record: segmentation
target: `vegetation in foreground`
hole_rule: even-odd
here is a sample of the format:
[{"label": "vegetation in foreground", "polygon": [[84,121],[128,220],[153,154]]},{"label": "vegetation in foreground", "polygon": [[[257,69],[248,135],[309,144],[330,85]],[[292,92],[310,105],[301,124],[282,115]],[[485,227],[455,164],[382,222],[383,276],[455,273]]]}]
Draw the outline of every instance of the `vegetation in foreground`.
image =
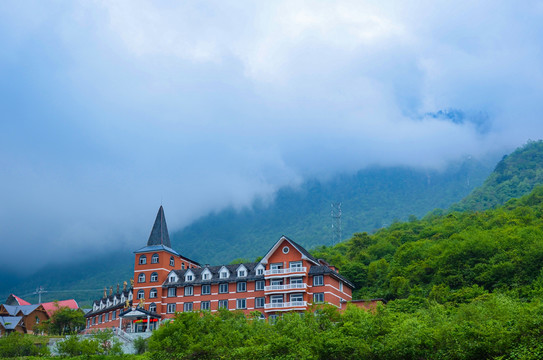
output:
[{"label": "vegetation in foreground", "polygon": [[315,311],[302,314],[286,314],[273,325],[258,319],[246,319],[242,313],[223,311],[216,313],[179,313],[175,320],[157,330],[149,340],[149,358],[154,359],[337,359],[497,359],[503,360],[543,358],[543,345],[539,340],[543,332],[543,304],[523,302],[504,294],[487,294],[469,303],[456,306],[412,299],[405,300],[392,306],[380,307],[374,314],[351,305],[342,315],[334,307],[323,307]]}]

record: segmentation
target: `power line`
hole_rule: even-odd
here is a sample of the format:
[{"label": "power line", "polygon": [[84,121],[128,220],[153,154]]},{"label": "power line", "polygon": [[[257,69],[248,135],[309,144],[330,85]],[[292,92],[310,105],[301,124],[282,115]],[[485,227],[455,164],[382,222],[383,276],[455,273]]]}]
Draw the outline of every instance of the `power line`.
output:
[{"label": "power line", "polygon": [[332,230],[332,244],[334,245],[342,241],[341,219],[342,212],[341,207],[341,202],[337,202],[335,203],[331,203]]}]

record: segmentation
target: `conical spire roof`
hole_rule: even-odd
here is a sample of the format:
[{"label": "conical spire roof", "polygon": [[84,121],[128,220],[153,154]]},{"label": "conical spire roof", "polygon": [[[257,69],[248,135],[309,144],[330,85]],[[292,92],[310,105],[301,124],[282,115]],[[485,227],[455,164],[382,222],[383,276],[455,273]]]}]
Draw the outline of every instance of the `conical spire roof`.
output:
[{"label": "conical spire roof", "polygon": [[164,214],[163,206],[160,206],[150,235],[148,241],[147,246],[158,245],[163,245],[171,248],[171,245],[168,231]]}]

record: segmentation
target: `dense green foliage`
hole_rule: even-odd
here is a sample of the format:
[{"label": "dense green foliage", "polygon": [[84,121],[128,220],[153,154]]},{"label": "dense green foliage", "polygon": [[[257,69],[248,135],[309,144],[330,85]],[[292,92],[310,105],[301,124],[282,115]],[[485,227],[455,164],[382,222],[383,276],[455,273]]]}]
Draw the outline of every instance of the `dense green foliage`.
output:
[{"label": "dense green foliage", "polygon": [[158,359],[370,359],[463,359],[540,359],[543,355],[543,345],[538,341],[543,332],[543,304],[522,302],[508,296],[496,294],[481,297],[470,303],[456,306],[433,303],[422,306],[413,300],[414,311],[406,312],[395,306],[380,308],[374,313],[351,306],[341,315],[332,307],[302,314],[287,314],[274,325],[255,319],[247,319],[240,313],[220,312],[216,314],[182,313],[177,315],[175,321],[160,328],[150,339],[150,359]]},{"label": "dense green foliage", "polygon": [[543,140],[531,141],[524,146],[516,150],[508,156],[506,156],[496,165],[495,169],[485,181],[483,185],[475,190],[467,197],[457,204],[452,206],[452,210],[460,211],[467,210],[474,210],[479,211],[495,207],[503,204],[511,199],[520,197],[530,192],[536,185],[543,184]]},{"label": "dense green foliage", "polygon": [[543,276],[541,272],[543,261],[543,187],[537,187],[533,192],[519,199],[514,199],[501,207],[483,212],[453,212],[443,216],[430,215],[424,219],[395,224],[372,235],[364,233],[355,234],[350,240],[333,247],[321,247],[313,254],[325,259],[339,267],[341,273],[354,282],[357,288],[355,297],[382,297],[388,299],[406,298],[411,295],[429,297],[439,302],[466,302],[485,293],[497,290],[519,293],[528,298],[533,297],[534,284],[543,284]]},{"label": "dense green foliage", "polygon": [[94,333],[92,337],[85,337],[85,338],[75,335],[69,336],[64,340],[55,345],[60,356],[72,357],[77,356],[106,355],[122,355],[122,349],[120,341],[113,336],[113,332],[110,330],[105,330]]},{"label": "dense green foliage", "polygon": [[86,323],[83,312],[78,309],[71,309],[67,307],[60,307],[56,304],[57,309],[53,313],[50,318],[37,325],[35,330],[41,332],[54,335],[74,334],[83,329]]},{"label": "dense green foliage", "polygon": [[49,353],[46,343],[47,339],[29,335],[25,335],[15,332],[8,335],[0,337],[0,357],[5,358],[25,356],[39,356],[48,355]]}]

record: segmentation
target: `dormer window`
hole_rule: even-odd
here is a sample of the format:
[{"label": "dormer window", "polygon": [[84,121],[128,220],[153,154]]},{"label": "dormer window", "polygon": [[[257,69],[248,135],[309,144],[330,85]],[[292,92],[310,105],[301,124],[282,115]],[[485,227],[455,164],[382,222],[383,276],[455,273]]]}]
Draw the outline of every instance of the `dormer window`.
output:
[{"label": "dormer window", "polygon": [[147,260],[145,255],[141,255],[139,258],[139,265],[143,265],[147,263]]},{"label": "dormer window", "polygon": [[193,275],[194,275],[192,271],[190,269],[185,275],[185,281],[193,281],[194,277]]},{"label": "dormer window", "polygon": [[210,280],[211,278],[211,274],[209,270],[207,269],[205,269],[202,273],[202,280]]},{"label": "dormer window", "polygon": [[193,276],[191,275],[187,275],[186,277],[186,281],[192,281],[193,280]]},{"label": "dormer window", "polygon": [[256,269],[256,275],[264,275],[264,267],[261,265],[259,265]]},{"label": "dormer window", "polygon": [[169,282],[175,282],[177,280],[175,276],[173,276],[173,275],[169,277]]},{"label": "dormer window", "polygon": [[227,268],[223,266],[220,270],[219,273],[219,277],[223,279],[228,278],[230,274],[229,273],[228,269]]},{"label": "dormer window", "polygon": [[246,271],[244,270],[239,270],[238,273],[238,277],[245,277],[246,275]]},{"label": "dormer window", "polygon": [[151,263],[158,263],[159,261],[159,255],[156,253],[152,255],[152,258]]}]

